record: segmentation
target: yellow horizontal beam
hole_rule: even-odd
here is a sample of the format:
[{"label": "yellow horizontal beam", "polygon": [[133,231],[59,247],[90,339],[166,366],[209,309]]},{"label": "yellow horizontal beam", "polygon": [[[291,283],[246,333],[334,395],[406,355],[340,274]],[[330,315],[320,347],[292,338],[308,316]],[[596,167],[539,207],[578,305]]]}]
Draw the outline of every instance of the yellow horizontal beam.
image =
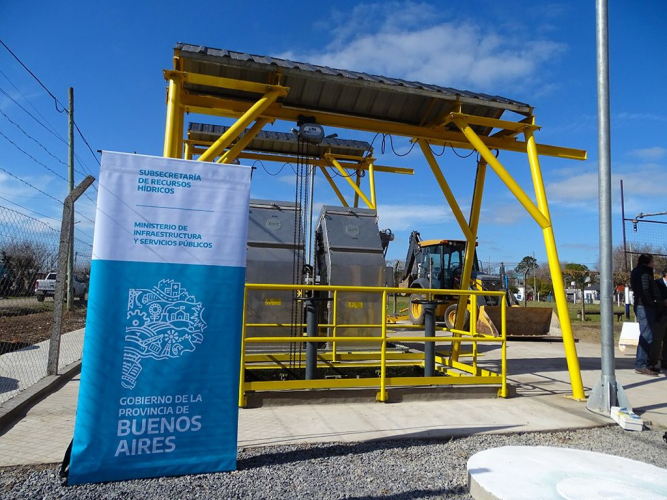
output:
[{"label": "yellow horizontal beam", "polygon": [[453,112],[448,116],[447,123],[457,118],[461,118],[471,125],[475,125],[500,129],[509,131],[519,133],[527,129],[538,130],[542,127],[532,124],[531,120],[516,122],[467,114]]},{"label": "yellow horizontal beam", "polygon": [[[279,284],[246,283],[244,287],[248,290],[313,290],[328,291],[351,292],[378,293],[383,292],[405,294],[408,289],[397,287],[382,287],[360,286],[333,285]],[[502,291],[480,290],[438,289],[419,289],[419,294],[456,295],[495,296],[504,297],[506,293]]]},{"label": "yellow horizontal beam", "polygon": [[282,96],[287,95],[290,88],[278,85],[268,85],[264,83],[260,83],[221,77],[171,70],[163,70],[164,78],[168,80],[176,78],[180,78],[182,82],[197,85],[216,87],[234,90],[247,91],[247,92],[264,94],[277,89]]},{"label": "yellow horizontal beam", "polygon": [[[359,379],[327,379],[248,382],[243,382],[243,391],[297,390],[303,389],[379,387],[381,378],[361,378]],[[501,383],[501,375],[487,377],[479,376],[470,376],[452,377],[448,376],[432,377],[389,377],[385,379],[387,388],[392,387],[438,385],[496,385]]]},{"label": "yellow horizontal beam", "polygon": [[[288,163],[296,161],[296,157],[284,155],[247,152],[241,152],[238,157],[240,159],[256,160],[281,163]],[[380,165],[374,165],[374,171],[378,172],[409,175],[414,175],[414,169],[410,168],[396,167]],[[344,168],[368,170],[368,165],[364,163],[359,163],[339,162]],[[329,164],[323,159],[312,158],[307,161],[313,165],[330,168]],[[209,146],[212,142],[197,141],[189,140],[185,143],[195,144],[205,146]],[[198,154],[206,150],[198,148],[193,148],[192,153]]]},{"label": "yellow horizontal beam", "polygon": [[[475,149],[462,133],[448,130],[438,127],[424,127],[368,118],[354,117],[300,108],[288,107],[277,103],[270,106],[262,112],[262,116],[268,118],[296,122],[301,115],[313,116],[320,125],[408,137],[427,140],[431,144],[441,145],[446,144],[463,149]],[[186,111],[219,116],[235,116],[246,111],[251,104],[245,101],[194,95],[184,91],[181,97],[181,105],[186,107]],[[482,139],[488,148],[515,152],[526,153],[526,143],[511,137],[483,137]],[[581,160],[586,160],[587,154],[585,150],[546,145],[537,145],[539,155]]]}]

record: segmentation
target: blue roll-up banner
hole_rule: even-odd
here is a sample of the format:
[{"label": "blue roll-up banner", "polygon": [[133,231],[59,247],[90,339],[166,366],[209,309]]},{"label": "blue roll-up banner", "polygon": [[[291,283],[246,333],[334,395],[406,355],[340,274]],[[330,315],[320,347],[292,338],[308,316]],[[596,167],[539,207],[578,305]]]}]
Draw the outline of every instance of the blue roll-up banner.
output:
[{"label": "blue roll-up banner", "polygon": [[101,166],[87,318],[80,388],[68,483],[72,484],[232,470],[236,468],[239,366],[250,181],[250,167],[105,152]]}]

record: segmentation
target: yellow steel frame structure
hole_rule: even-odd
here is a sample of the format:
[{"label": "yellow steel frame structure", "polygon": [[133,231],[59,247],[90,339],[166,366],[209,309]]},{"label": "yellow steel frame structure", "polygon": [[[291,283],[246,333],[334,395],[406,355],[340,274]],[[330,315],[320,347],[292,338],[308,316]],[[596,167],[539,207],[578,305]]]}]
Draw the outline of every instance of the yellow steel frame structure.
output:
[{"label": "yellow steel frame structure", "polygon": [[[516,122],[466,114],[461,112],[461,105],[438,122],[418,125],[332,113],[282,104],[279,99],[290,91],[288,87],[181,72],[178,49],[174,57],[174,70],[165,71],[165,78],[169,81],[164,156],[179,157],[183,156],[183,112],[236,118],[234,125],[208,148],[200,152],[192,142],[186,141],[185,156],[189,158],[198,153],[200,161],[210,161],[221,155],[220,162],[231,161],[234,156],[241,158],[252,156],[238,151],[241,147],[224,152],[227,147],[235,141],[251,122],[255,122],[252,132],[257,133],[265,123],[276,119],[296,123],[301,115],[312,116],[320,125],[408,137],[417,141],[469,245],[474,245],[481,206],[484,173],[487,163],[542,229],[553,283],[558,315],[561,323],[573,397],[578,400],[586,400],[565,296],[559,260],[539,160],[540,155],[567,159],[586,160],[586,151],[570,148],[539,144],[535,141],[534,132],[539,129],[532,115]],[[469,221],[465,219],[448,184],[430,149],[430,145],[445,145],[478,151],[485,164],[478,167],[478,182]],[[537,202],[533,202],[494,155],[491,150],[520,152],[527,154]],[[256,96],[245,99],[231,99],[191,93],[185,90],[183,83],[188,83],[241,91]],[[344,206],[349,206],[347,202],[326,169],[333,167],[340,173],[344,166],[337,158],[327,155],[322,163],[314,162],[322,171]],[[344,177],[354,191],[357,202],[360,197],[369,208],[376,208],[374,178],[371,182],[370,196],[365,196],[357,184],[345,172]],[[467,252],[461,286],[467,287],[470,281],[473,252]],[[490,136],[480,136],[473,130],[473,126],[489,127],[498,131]],[[450,362],[458,362],[458,342],[454,336]],[[373,172],[384,171],[368,162],[365,166],[355,165]],[[458,131],[451,130],[443,125],[455,124]],[[466,298],[460,298],[460,304],[465,303]],[[524,141],[517,139],[523,134]],[[275,82],[281,78],[276,74]]]},{"label": "yellow steel frame structure", "polygon": [[[504,296],[504,292],[489,292],[450,290],[445,293],[463,296],[466,303],[469,299],[473,306],[469,330],[438,328],[435,337],[401,335],[400,332],[392,335],[391,330],[405,330],[409,325],[391,325],[387,323],[387,299],[389,294],[404,293],[403,288],[302,285],[280,285],[246,284],[244,294],[243,331],[242,336],[239,393],[239,407],[247,407],[247,393],[251,391],[350,388],[378,388],[376,399],[385,403],[389,398],[388,390],[392,387],[462,385],[485,385],[498,386],[498,396],[507,398],[506,328],[506,303],[502,304],[500,336],[496,337],[478,333],[476,329],[476,303],[478,294]],[[382,312],[380,323],[362,324],[339,324],[334,307],[333,323],[321,324],[317,328],[332,331],[332,336],[246,336],[247,328],[272,328],[290,326],[278,323],[247,323],[246,318],[247,297],[250,290],[292,290],[331,293],[335,305],[340,294],[355,292],[380,295]],[[332,367],[341,368],[380,367],[380,377],[361,378],[272,381],[246,381],[246,370],[264,370],[289,366],[289,354],[250,354],[246,352],[249,344],[281,343],[304,344],[327,342],[333,345],[332,351],[317,355],[317,367],[322,368]],[[387,342],[450,343],[458,347],[463,343],[470,343],[472,347],[472,363],[465,363],[437,353],[435,360],[439,376],[387,377],[387,367],[424,366],[424,353],[387,353]],[[500,373],[478,366],[478,350],[476,346],[480,343],[501,344]],[[376,343],[378,348],[364,352],[340,353],[336,348],[338,343]],[[382,334],[378,337],[340,335],[339,329],[379,328]],[[443,291],[427,289],[423,293],[443,293]],[[303,330],[306,324],[296,324],[297,329]],[[298,361],[298,368],[304,368],[303,359]]]}]

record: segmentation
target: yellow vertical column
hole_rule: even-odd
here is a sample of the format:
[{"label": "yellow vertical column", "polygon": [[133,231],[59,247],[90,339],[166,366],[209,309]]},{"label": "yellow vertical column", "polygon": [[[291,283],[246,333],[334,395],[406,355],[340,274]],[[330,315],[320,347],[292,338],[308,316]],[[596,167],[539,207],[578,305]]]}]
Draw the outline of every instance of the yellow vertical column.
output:
[{"label": "yellow vertical column", "polygon": [[176,145],[174,141],[176,130],[178,129],[179,115],[182,111],[180,109],[180,80],[175,75],[171,74],[169,78],[169,82],[167,100],[167,110],[163,156],[166,157],[175,157]]},{"label": "yellow vertical column", "polygon": [[183,138],[184,120],[184,108],[180,104],[180,94],[179,97],[179,104],[176,111],[176,115],[177,121],[176,126],[174,132],[173,145],[174,143],[174,150],[173,157],[178,158],[184,158],[184,142]]},{"label": "yellow vertical column", "polygon": [[369,186],[372,206],[377,208],[376,199],[376,191],[374,173],[374,164],[372,161],[368,164]]},{"label": "yellow vertical column", "polygon": [[539,210],[550,221],[549,225],[543,228],[543,232],[558,314],[561,325],[563,340],[574,399],[585,400],[585,397],[578,358],[567,305],[563,279],[552,226],[540,164],[533,132],[530,128],[524,132],[526,140],[528,157]]}]

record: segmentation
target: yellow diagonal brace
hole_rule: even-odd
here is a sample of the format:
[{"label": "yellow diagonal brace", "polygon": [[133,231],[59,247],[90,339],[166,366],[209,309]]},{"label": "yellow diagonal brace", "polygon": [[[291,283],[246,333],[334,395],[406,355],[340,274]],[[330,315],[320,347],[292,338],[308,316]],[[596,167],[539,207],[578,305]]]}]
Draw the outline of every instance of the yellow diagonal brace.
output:
[{"label": "yellow diagonal brace", "polygon": [[330,174],[327,171],[325,166],[319,165],[320,169],[323,173],[325,177],[338,197],[341,203],[345,207],[349,207],[349,206],[344,197],[338,188]]},{"label": "yellow diagonal brace", "polygon": [[270,120],[266,118],[259,118],[255,123],[237,142],[232,148],[223,154],[217,162],[226,164],[230,163],[237,158],[240,153],[244,150]]},{"label": "yellow diagonal brace", "polygon": [[282,95],[282,90],[272,90],[265,95],[249,109],[205,152],[198,159],[198,161],[211,161],[218,156],[238,137],[241,132],[245,130],[249,123],[255,120],[272,104]]},{"label": "yellow diagonal brace", "polygon": [[355,183],[346,172],[337,160],[330,154],[324,154],[325,158],[332,166],[336,168],[339,172],[346,180],[354,190],[370,209],[374,209],[376,208]]},{"label": "yellow diagonal brace", "polygon": [[474,241],[468,224],[445,178],[440,169],[428,143],[424,139],[419,139],[418,142],[427,161],[449,205],[467,241]]},{"label": "yellow diagonal brace", "polygon": [[[552,225],[542,229],[543,233],[551,275],[558,314],[560,320],[564,347],[574,399],[584,400],[585,396],[577,353],[570,320],[559,259]],[[541,211],[548,216],[549,210],[534,136],[532,131],[524,131],[526,140],[528,157],[531,169],[538,205]]]},{"label": "yellow diagonal brace", "polygon": [[371,201],[374,207],[376,207],[376,198],[375,181],[374,176],[375,168],[372,160],[368,162],[369,184],[370,193],[371,197]]},{"label": "yellow diagonal brace", "polygon": [[541,228],[545,228],[551,225],[549,218],[542,213],[502,165],[479,137],[466,122],[459,118],[455,118],[453,121],[483,158],[520,202]]}]

